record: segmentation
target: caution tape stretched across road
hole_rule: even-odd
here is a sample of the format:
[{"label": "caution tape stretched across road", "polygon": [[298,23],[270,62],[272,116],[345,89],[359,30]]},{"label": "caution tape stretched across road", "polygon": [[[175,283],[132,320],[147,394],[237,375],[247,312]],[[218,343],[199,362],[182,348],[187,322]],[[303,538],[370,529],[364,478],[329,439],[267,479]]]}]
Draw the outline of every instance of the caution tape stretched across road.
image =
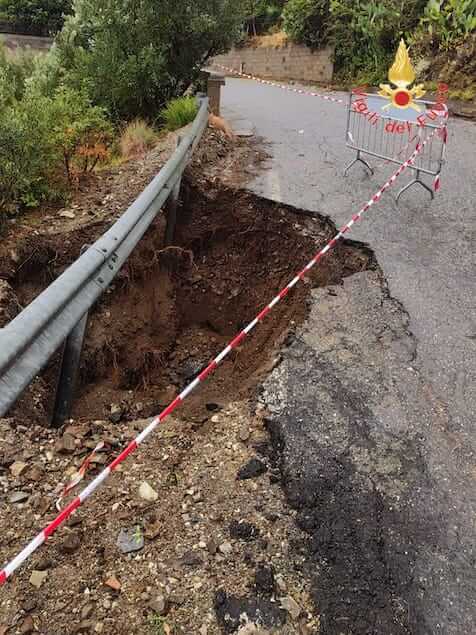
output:
[{"label": "caution tape stretched across road", "polygon": [[253,75],[244,73],[217,63],[213,61],[213,66],[214,66],[234,75],[255,81],[262,84],[277,87],[287,91],[319,98],[346,106],[347,101],[330,95],[308,90],[301,88],[296,88],[287,84],[283,84],[269,80],[264,79]]},{"label": "caution tape stretched across road", "polygon": [[436,129],[423,142],[418,144],[414,152],[347,224],[343,226],[334,238],[328,242],[291,281],[226,347],[175,399],[162,413],[152,420],[150,424],[130,443],[112,463],[108,466],[44,529],[0,572],[0,586],[6,583],[7,579],[72,515],[74,511],[84,503],[125,459],[139,447],[146,439],[171,413],[175,411],[188,396],[217,369],[220,364],[249,334],[267,315],[306,275],[321,259],[325,254],[329,252],[374,203],[378,202],[382,195],[413,162],[435,133]]}]

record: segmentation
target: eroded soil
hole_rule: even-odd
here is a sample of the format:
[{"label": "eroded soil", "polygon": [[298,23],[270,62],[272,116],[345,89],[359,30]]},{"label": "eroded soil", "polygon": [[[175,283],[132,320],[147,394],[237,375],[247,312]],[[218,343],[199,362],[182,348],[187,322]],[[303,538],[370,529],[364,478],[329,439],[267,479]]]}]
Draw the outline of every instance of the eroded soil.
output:
[{"label": "eroded soil", "polygon": [[[152,633],[212,634],[237,632],[249,617],[269,632],[307,635],[319,632],[319,617],[312,603],[300,545],[305,543],[279,488],[279,478],[266,458],[268,438],[256,397],[258,386],[279,360],[279,350],[305,318],[312,288],[340,285],[346,276],[376,267],[371,253],[361,245],[347,241],[280,305],[247,342],[229,358],[161,431],[119,470],[97,494],[0,591],[0,633],[38,632],[50,635],[89,632],[113,634]],[[8,561],[56,515],[55,502],[64,484],[100,439],[106,447],[95,459],[85,481],[90,481],[146,424],[145,418],[158,413],[299,270],[336,231],[331,222],[226,186],[217,176],[216,157],[211,159],[209,177],[203,156],[186,177],[174,246],[164,248],[165,216],[158,218],[107,293],[91,313],[73,419],[59,430],[48,429],[57,373],[57,360],[53,360],[1,425],[0,500],[1,561]],[[74,258],[81,245],[96,238],[114,217],[112,212],[96,222],[39,228],[35,236],[25,230],[14,245],[3,249],[5,321],[40,292]],[[121,528],[144,534],[145,546],[129,556],[122,553],[116,543]],[[262,460],[262,468],[243,481],[237,474],[251,458]],[[152,503],[141,500],[137,489],[146,481],[159,496]],[[222,159],[232,182],[238,178],[227,148]],[[30,575],[43,571],[41,586],[36,589]],[[104,583],[114,578],[115,592]]]}]

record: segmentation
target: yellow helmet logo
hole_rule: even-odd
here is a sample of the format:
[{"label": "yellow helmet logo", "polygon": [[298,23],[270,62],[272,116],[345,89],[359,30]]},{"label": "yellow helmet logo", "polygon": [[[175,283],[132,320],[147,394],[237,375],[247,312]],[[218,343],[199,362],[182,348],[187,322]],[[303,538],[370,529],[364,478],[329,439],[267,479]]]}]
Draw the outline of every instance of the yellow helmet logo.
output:
[{"label": "yellow helmet logo", "polygon": [[388,75],[390,82],[397,88],[393,88],[387,84],[380,84],[380,88],[379,95],[388,98],[390,102],[384,109],[393,106],[401,109],[412,108],[420,112],[421,108],[413,100],[420,98],[426,93],[422,84],[417,85],[411,89],[408,88],[415,80],[416,74],[410,59],[406,45],[402,38],[394,62],[389,71]]}]

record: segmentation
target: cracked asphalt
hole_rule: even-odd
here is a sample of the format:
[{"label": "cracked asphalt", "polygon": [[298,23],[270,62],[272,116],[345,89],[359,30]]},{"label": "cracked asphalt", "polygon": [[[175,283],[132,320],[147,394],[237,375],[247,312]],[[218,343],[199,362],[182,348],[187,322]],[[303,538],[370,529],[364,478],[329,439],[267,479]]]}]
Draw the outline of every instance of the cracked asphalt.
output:
[{"label": "cracked asphalt", "polygon": [[[283,360],[264,385],[262,398],[271,413],[269,424],[289,501],[299,510],[299,523],[309,534],[309,567],[325,635],[396,634],[426,634],[463,635],[476,633],[475,513],[476,323],[476,252],[475,161],[476,126],[469,121],[450,119],[447,162],[442,175],[442,189],[432,203],[424,189],[412,188],[396,207],[395,195],[412,176],[404,174],[348,236],[366,243],[373,251],[382,271],[357,274],[337,288],[314,291],[308,320],[283,353]],[[242,128],[244,119],[252,122],[257,134],[269,143],[269,169],[258,175],[250,187],[256,194],[329,217],[339,227],[378,190],[395,168],[377,159],[371,161],[376,171],[371,177],[358,165],[344,179],[343,168],[354,156],[345,146],[345,107],[241,79],[228,79],[223,96],[223,115]]]}]

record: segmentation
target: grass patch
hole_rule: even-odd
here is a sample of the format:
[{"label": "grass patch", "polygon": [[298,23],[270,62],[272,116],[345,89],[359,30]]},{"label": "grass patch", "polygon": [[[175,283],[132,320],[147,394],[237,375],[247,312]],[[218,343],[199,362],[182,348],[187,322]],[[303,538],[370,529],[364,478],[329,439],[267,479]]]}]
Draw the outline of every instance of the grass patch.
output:
[{"label": "grass patch", "polygon": [[198,112],[198,105],[196,99],[193,97],[181,97],[172,100],[161,112],[161,117],[167,130],[174,131],[187,125],[194,120]]},{"label": "grass patch", "polygon": [[157,140],[157,135],[154,129],[141,119],[136,119],[127,125],[122,134],[119,143],[120,152],[122,157],[126,159],[142,156],[154,146]]}]

